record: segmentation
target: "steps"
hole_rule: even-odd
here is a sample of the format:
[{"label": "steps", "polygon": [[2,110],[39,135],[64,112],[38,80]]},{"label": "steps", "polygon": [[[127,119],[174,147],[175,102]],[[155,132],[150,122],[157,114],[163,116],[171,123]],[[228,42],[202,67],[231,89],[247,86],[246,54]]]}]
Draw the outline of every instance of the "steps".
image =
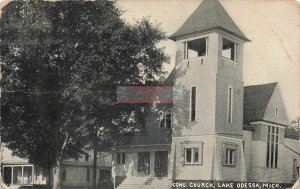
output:
[{"label": "steps", "polygon": [[168,178],[166,177],[128,177],[116,188],[119,189],[168,189]]}]

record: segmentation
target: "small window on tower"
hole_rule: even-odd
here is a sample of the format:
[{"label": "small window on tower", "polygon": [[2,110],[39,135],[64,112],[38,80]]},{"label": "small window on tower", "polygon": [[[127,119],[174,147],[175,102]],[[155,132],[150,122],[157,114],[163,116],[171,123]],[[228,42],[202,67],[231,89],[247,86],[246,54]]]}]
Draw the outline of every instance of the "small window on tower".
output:
[{"label": "small window on tower", "polygon": [[196,119],[196,87],[192,87],[191,90],[191,96],[190,111],[190,115],[191,121],[195,121]]},{"label": "small window on tower", "polygon": [[236,61],[237,53],[237,44],[236,44],[233,42],[225,38],[223,38],[222,55],[222,57],[229,59],[233,61]]},{"label": "small window on tower", "polygon": [[184,42],[184,59],[192,59],[203,56],[206,56],[207,52],[207,38],[199,38],[201,39],[197,39],[190,41]]},{"label": "small window on tower", "polygon": [[227,110],[227,119],[228,123],[231,123],[232,121],[232,114],[233,110],[232,112],[233,106],[233,89],[230,85],[228,88],[228,95]]}]

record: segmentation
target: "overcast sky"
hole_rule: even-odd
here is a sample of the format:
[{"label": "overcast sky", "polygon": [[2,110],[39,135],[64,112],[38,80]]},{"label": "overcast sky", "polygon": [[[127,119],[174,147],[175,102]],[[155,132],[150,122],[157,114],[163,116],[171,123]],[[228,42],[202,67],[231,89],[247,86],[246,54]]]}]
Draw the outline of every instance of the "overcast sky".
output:
[{"label": "overcast sky", "polygon": [[[299,71],[300,55],[299,47],[300,37],[300,5],[296,1],[272,0],[220,0],[220,2],[238,26],[251,41],[244,45],[244,85],[251,85],[275,82],[279,82],[280,86],[285,102],[289,118],[293,119],[300,115],[300,75]],[[125,11],[123,18],[131,23],[144,17],[149,17],[154,22],[161,24],[161,29],[169,35],[173,34],[183,23],[194,10],[195,10],[203,0],[119,0],[118,3],[119,8]],[[171,64],[166,66],[166,70],[171,70],[174,66],[175,43],[170,40],[162,43],[166,48],[166,52],[173,57]]]},{"label": "overcast sky", "polygon": [[[279,82],[287,110],[288,115],[291,120],[300,115],[300,76],[299,72],[300,56],[299,41],[300,43],[300,6],[299,1],[291,0],[220,0],[222,5],[243,32],[251,41],[244,46],[244,85],[250,85],[274,82]],[[161,29],[170,35],[176,31],[193,11],[198,7],[202,0],[119,0],[117,4],[125,12],[123,18],[131,23],[144,17],[149,17],[154,22],[161,24]],[[166,47],[166,51],[172,58],[171,64],[165,66],[167,70],[171,70],[174,65],[175,43],[170,40],[159,44]],[[0,8],[2,7],[6,0],[0,0]]]}]

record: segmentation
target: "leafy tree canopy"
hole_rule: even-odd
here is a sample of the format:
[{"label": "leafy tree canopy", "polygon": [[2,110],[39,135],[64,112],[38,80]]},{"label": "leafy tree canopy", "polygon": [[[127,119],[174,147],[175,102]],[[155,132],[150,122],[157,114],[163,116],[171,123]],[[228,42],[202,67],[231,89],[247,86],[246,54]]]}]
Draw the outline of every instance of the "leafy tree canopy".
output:
[{"label": "leafy tree canopy", "polygon": [[8,4],[3,10],[0,23],[2,90],[1,104],[2,140],[13,150],[14,154],[28,159],[33,163],[51,167],[55,166],[57,161],[67,158],[77,157],[92,134],[99,140],[99,147],[106,147],[120,135],[134,128],[131,124],[140,125],[136,116],[141,115],[141,106],[133,104],[114,104],[116,87],[122,85],[154,84],[156,76],[163,74],[162,67],[163,63],[168,62],[169,57],[164,54],[164,49],[157,47],[157,43],[166,38],[165,34],[155,25],[144,19],[134,24],[130,25],[120,18],[121,12],[114,4],[99,0],[94,2],[68,1],[47,2],[43,1],[14,1]]}]

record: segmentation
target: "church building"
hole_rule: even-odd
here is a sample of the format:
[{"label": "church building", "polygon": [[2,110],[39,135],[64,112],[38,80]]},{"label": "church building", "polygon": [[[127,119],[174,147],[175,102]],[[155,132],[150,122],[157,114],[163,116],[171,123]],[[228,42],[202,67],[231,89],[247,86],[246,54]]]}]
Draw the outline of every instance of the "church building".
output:
[{"label": "church building", "polygon": [[300,159],[299,142],[299,137],[295,129],[289,126],[289,122],[285,106],[278,82],[251,86],[243,86],[243,45],[250,41],[237,26],[218,0],[203,0],[200,5],[174,34],[169,37],[176,43],[176,62],[173,70],[163,85],[174,87],[173,93],[178,92],[174,89],[182,89],[183,103],[163,104],[149,104],[145,121],[145,130],[138,132],[124,145],[114,147],[112,154],[112,173],[114,180],[115,188],[121,189],[128,188],[152,188],[163,189],[170,188],[170,183],[179,180],[204,180],[227,181],[293,183],[298,177],[298,163]]}]

